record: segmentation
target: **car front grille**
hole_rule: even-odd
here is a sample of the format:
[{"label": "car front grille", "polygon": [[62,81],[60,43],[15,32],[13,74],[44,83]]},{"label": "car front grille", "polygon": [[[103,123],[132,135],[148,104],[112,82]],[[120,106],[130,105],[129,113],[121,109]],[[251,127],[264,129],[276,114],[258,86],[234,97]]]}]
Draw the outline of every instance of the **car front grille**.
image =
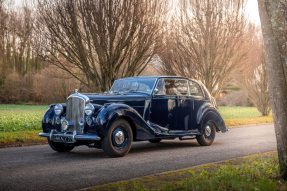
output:
[{"label": "car front grille", "polygon": [[78,133],[82,133],[81,131],[81,127],[78,122],[80,118],[83,118],[83,120],[85,115],[84,113],[84,109],[86,101],[86,100],[79,96],[71,96],[67,99],[66,106],[66,118],[69,123],[69,127],[70,126],[68,131],[70,132],[74,132],[75,129],[78,135]]}]

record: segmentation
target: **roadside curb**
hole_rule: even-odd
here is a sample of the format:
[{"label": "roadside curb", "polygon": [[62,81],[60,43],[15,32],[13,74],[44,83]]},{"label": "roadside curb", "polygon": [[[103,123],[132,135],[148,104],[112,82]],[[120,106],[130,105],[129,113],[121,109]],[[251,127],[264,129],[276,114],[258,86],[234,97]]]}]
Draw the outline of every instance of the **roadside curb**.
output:
[{"label": "roadside curb", "polygon": [[[41,145],[48,144],[48,142],[46,141],[42,141],[40,142],[36,142],[22,143],[18,143],[4,144],[0,145],[0,149],[2,148],[17,147],[30,146]],[[275,123],[261,123],[260,124],[256,124],[242,125],[234,126],[230,126],[226,127],[229,129],[238,128],[250,127],[255,126],[266,125],[270,125]]]}]

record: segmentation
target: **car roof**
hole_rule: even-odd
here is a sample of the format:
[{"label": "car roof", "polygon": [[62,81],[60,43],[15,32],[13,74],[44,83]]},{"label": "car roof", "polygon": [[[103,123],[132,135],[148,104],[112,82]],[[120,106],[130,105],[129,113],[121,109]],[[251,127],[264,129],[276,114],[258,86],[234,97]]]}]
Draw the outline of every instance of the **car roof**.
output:
[{"label": "car roof", "polygon": [[138,76],[136,77],[130,77],[118,79],[119,80],[124,79],[128,79],[143,78],[176,78],[187,79],[187,80],[190,78],[178,76]]}]

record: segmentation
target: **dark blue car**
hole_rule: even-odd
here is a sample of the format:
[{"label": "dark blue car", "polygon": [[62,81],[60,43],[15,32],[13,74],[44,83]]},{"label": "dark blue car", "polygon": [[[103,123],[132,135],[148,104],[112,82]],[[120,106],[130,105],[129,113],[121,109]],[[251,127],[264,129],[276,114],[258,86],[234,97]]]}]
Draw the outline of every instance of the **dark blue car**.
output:
[{"label": "dark blue car", "polygon": [[217,109],[215,101],[203,84],[197,81],[182,77],[168,77],[135,77],[116,80],[108,93],[100,94],[83,94],[77,92],[68,97],[65,104],[52,104],[43,117],[42,124],[43,132],[39,136],[48,138],[49,144],[53,150],[60,152],[67,152],[73,149],[75,146],[84,145],[95,148],[102,148],[107,155],[111,157],[118,157],[126,155],[129,151],[133,141],[143,141],[147,140],[152,143],[157,143],[164,139],[173,139],[178,138],[181,140],[192,139],[196,138],[199,144],[203,146],[211,145],[215,138],[216,132],[220,131],[224,133],[228,130],[220,114]]}]

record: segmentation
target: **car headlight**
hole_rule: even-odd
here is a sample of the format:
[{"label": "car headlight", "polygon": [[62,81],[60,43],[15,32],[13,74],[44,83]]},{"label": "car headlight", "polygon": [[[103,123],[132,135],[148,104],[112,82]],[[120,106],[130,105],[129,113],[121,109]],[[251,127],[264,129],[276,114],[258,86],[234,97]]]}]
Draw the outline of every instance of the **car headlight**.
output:
[{"label": "car headlight", "polygon": [[54,109],[55,114],[59,116],[60,115],[63,113],[63,106],[61,104],[57,104]]},{"label": "car headlight", "polygon": [[93,114],[95,108],[94,107],[91,103],[90,103],[86,105],[85,108],[85,114],[89,116]]},{"label": "car headlight", "polygon": [[69,126],[69,122],[65,119],[61,122],[61,126],[62,130],[66,131],[67,130]]}]

